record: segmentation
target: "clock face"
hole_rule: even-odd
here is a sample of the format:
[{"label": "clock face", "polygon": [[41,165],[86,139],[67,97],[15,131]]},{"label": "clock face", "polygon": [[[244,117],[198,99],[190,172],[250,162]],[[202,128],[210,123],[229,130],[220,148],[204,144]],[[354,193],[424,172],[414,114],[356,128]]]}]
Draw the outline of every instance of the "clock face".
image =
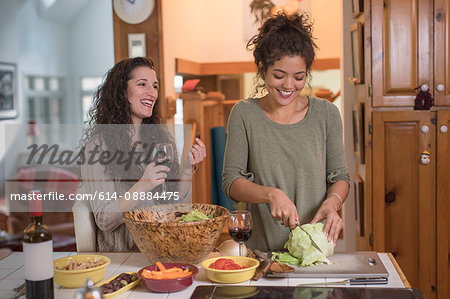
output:
[{"label": "clock face", "polygon": [[131,24],[137,24],[142,22],[146,20],[150,16],[153,11],[155,4],[155,0],[114,0],[113,4],[114,6],[114,10],[117,15],[121,19],[125,22]]}]

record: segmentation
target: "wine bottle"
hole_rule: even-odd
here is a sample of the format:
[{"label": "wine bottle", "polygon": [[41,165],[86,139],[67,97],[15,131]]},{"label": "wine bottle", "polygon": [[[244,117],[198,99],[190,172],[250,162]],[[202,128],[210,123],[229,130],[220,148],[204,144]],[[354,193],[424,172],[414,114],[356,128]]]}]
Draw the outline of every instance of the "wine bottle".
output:
[{"label": "wine bottle", "polygon": [[30,210],[31,222],[24,231],[23,237],[24,273],[26,284],[26,299],[54,299],[53,268],[53,249],[52,236],[48,228],[42,222],[42,208],[41,191],[35,190],[30,192],[29,196],[30,200]]}]

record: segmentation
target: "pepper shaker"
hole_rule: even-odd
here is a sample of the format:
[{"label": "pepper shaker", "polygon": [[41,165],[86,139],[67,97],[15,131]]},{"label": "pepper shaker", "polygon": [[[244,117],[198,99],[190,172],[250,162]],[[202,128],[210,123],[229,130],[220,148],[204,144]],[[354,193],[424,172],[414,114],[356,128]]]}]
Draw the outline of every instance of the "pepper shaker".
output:
[{"label": "pepper shaker", "polygon": [[103,296],[101,288],[97,287],[95,287],[93,282],[89,277],[86,282],[85,286],[78,291],[75,296],[75,299],[103,299]]}]

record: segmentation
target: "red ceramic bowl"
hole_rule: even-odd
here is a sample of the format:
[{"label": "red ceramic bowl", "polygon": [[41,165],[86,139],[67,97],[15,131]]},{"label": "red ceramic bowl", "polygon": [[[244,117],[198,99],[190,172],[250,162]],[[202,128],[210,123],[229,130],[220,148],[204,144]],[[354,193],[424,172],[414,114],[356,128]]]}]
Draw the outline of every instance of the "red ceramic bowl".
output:
[{"label": "red ceramic bowl", "polygon": [[160,280],[147,278],[141,275],[144,269],[152,271],[158,270],[157,266],[155,265],[148,266],[138,271],[138,273],[145,287],[150,290],[156,292],[175,292],[183,290],[190,286],[192,284],[195,277],[199,271],[197,267],[191,264],[181,263],[162,263],[167,269],[177,267],[191,270],[192,274],[186,277],[179,278],[175,279],[162,279]]}]

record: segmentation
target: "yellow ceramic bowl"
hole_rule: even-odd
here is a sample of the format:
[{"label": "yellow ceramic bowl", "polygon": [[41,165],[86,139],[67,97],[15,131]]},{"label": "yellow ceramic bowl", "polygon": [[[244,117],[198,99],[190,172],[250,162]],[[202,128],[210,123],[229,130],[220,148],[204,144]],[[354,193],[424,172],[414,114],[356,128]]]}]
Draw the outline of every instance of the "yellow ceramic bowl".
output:
[{"label": "yellow ceramic bowl", "polygon": [[[259,262],[255,259],[247,257],[235,256],[222,256],[218,257],[212,258],[206,260],[201,263],[201,267],[205,270],[206,276],[209,279],[215,282],[224,283],[238,283],[246,281],[250,279],[254,276],[256,268],[259,266]],[[209,268],[210,264],[221,258],[231,259],[237,264],[241,266],[245,266],[248,268],[236,270],[220,270]]]},{"label": "yellow ceramic bowl", "polygon": [[[102,255],[88,254],[83,255],[77,255],[65,257],[54,260],[54,282],[64,287],[69,288],[79,288],[85,285],[87,278],[90,277],[94,283],[101,281],[105,276],[106,267],[110,264],[111,260],[107,257]],[[65,267],[72,261],[81,262],[95,262],[99,260],[103,260],[105,262],[101,265],[93,268],[81,270],[59,270]]]}]

